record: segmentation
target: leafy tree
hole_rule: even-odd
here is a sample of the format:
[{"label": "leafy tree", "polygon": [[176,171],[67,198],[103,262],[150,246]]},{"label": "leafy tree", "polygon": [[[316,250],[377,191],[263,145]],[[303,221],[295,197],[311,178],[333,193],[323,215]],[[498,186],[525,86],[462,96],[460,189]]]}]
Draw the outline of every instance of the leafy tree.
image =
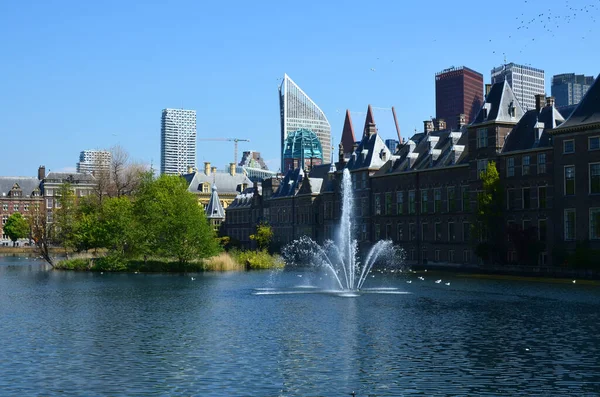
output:
[{"label": "leafy tree", "polygon": [[133,214],[136,225],[135,236],[138,250],[146,256],[153,253],[167,257],[174,257],[183,265],[194,259],[213,255],[220,250],[214,231],[208,222],[201,207],[198,205],[196,197],[188,191],[185,181],[179,176],[162,175],[154,181],[148,172],[144,178],[136,196],[133,206]]},{"label": "leafy tree", "polygon": [[27,237],[29,235],[30,229],[29,223],[27,221],[20,213],[13,213],[7,220],[4,226],[4,233],[13,241],[13,247],[18,239]]},{"label": "leafy tree", "polygon": [[75,224],[76,208],[75,194],[70,183],[62,183],[56,193],[57,199],[56,203],[57,207],[54,212],[55,241],[62,246],[68,259],[68,250],[75,247],[75,234],[74,234],[76,223]]},{"label": "leafy tree", "polygon": [[100,232],[99,240],[102,246],[116,252],[123,254],[134,250],[132,226],[133,228],[133,205],[131,201],[128,197],[123,196],[106,199],[102,204],[99,220]]},{"label": "leafy tree", "polygon": [[39,204],[36,203],[30,216],[29,220],[31,235],[36,247],[38,254],[52,266],[54,266],[54,260],[50,254],[50,247],[52,242],[53,230],[53,223],[48,222],[47,214],[41,210]]},{"label": "leafy tree", "polygon": [[249,236],[251,240],[255,241],[259,250],[265,250],[269,248],[273,237],[273,231],[270,225],[261,222],[261,223],[257,225],[256,229],[256,233]]},{"label": "leafy tree", "polygon": [[477,201],[478,205],[476,215],[476,222],[472,225],[473,233],[476,244],[475,250],[476,254],[486,262],[499,262],[503,256],[504,246],[504,236],[502,232],[503,218],[503,194],[498,171],[494,162],[488,162],[486,171],[481,173],[480,178],[482,181],[482,188],[477,197]]}]

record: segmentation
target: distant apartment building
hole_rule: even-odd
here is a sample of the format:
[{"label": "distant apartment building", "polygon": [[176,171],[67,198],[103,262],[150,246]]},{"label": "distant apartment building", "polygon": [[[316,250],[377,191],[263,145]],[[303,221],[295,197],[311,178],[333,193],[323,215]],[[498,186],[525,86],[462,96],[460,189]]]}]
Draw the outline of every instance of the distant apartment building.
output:
[{"label": "distant apartment building", "polygon": [[557,107],[563,107],[576,105],[579,103],[594,81],[594,76],[577,75],[573,73],[564,74],[554,75],[552,80],[551,91],[552,94],[555,98]]},{"label": "distant apartment building", "polygon": [[539,94],[545,94],[545,74],[543,70],[523,65],[513,63],[509,63],[492,69],[491,74],[491,83],[494,84],[506,81],[511,88],[517,100],[525,111],[535,109],[536,105],[535,96]]},{"label": "distant apartment building", "polygon": [[102,150],[85,150],[80,152],[79,162],[77,164],[77,173],[93,173],[102,170],[109,170],[112,158],[112,154],[108,151]]},{"label": "distant apartment building", "polygon": [[162,109],[161,128],[161,174],[172,174],[185,173],[188,168],[196,165],[196,110],[174,109]]},{"label": "distant apartment building", "polygon": [[452,129],[456,128],[459,123],[458,114],[465,114],[469,124],[475,117],[483,102],[483,76],[482,74],[464,66],[460,67],[452,67],[435,74],[436,103],[436,119],[443,119],[448,127]]},{"label": "distant apartment building", "polygon": [[281,128],[281,135],[280,139],[281,147],[280,153],[281,157],[281,170],[285,169],[283,156],[288,135],[300,129],[308,129],[315,133],[319,140],[321,145],[324,163],[332,161],[331,154],[331,127],[323,111],[291,80],[286,73],[279,89]]}]

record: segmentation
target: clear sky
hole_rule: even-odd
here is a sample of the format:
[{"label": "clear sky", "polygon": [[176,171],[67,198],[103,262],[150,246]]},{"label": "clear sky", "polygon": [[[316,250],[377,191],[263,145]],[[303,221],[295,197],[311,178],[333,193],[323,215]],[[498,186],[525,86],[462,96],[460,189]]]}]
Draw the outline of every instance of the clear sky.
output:
[{"label": "clear sky", "polygon": [[[239,149],[260,151],[272,169],[278,168],[280,130],[277,86],[285,72],[327,113],[336,147],[341,135],[345,109],[352,110],[355,129],[362,130],[367,105],[396,108],[402,133],[407,135],[435,113],[434,74],[451,66],[465,65],[482,73],[488,83],[491,69],[505,61],[526,64],[545,70],[548,95],[552,74],[573,72],[597,76],[600,71],[599,37],[600,0],[543,1],[539,0],[505,0],[500,2],[458,1],[278,1],[83,1],[3,1],[0,14],[0,176],[35,175],[40,164],[51,170],[74,170],[80,150],[122,145],[135,160],[160,167],[160,117],[163,107],[196,109],[198,138],[233,137],[251,139],[251,143],[239,143]],[[207,160],[221,169],[233,159],[233,142],[198,142],[198,166]],[[379,111],[374,115],[383,138],[395,138],[390,112]]]}]

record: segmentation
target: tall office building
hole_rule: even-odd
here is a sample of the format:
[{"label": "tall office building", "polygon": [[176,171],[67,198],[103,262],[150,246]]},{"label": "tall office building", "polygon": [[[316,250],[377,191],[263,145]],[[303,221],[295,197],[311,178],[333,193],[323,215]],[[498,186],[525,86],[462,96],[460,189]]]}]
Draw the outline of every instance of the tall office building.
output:
[{"label": "tall office building", "polygon": [[594,77],[592,76],[577,75],[573,73],[569,73],[567,74],[561,74],[553,76],[551,88],[551,92],[555,99],[555,103],[557,107],[560,107],[576,105],[581,101],[583,97],[594,81]]},{"label": "tall office building", "polygon": [[483,76],[482,74],[464,66],[460,67],[452,67],[435,74],[436,103],[436,119],[443,119],[449,128],[456,129],[458,125],[458,115],[465,114],[468,124],[474,119],[483,104]]},{"label": "tall office building", "polygon": [[79,161],[76,168],[78,173],[94,173],[98,171],[108,171],[110,168],[112,157],[111,152],[104,150],[85,150],[80,152]]},{"label": "tall office building", "polygon": [[506,80],[513,91],[517,99],[525,111],[535,109],[536,105],[535,98],[535,94],[545,94],[545,75],[543,70],[528,66],[520,65],[513,63],[509,63],[492,69],[491,74],[491,83],[494,84]]},{"label": "tall office building", "polygon": [[195,167],[196,163],[196,110],[174,109],[163,109],[161,123],[161,174],[175,174],[187,172],[187,167]]},{"label": "tall office building", "polygon": [[283,81],[279,88],[281,127],[281,170],[285,170],[284,163],[284,153],[286,140],[289,134],[301,129],[307,129],[315,133],[321,144],[323,155],[323,162],[328,164],[331,160],[331,127],[323,111],[291,80],[285,73]]}]

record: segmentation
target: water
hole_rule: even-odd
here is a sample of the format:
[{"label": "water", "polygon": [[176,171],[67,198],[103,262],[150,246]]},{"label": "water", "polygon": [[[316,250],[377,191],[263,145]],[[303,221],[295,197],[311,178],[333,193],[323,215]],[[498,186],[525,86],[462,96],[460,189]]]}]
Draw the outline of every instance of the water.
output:
[{"label": "water", "polygon": [[[600,286],[481,279],[431,274],[378,274],[366,280],[359,299],[346,299],[311,288],[316,276],[310,272],[207,274],[184,275],[96,274],[45,270],[42,262],[18,258],[0,258],[0,396],[347,396],[353,389],[358,396],[467,395],[492,395],[585,396],[600,394]],[[395,293],[370,293],[371,288]]]},{"label": "water", "polygon": [[335,240],[327,240],[322,247],[308,237],[304,236],[285,247],[283,253],[287,266],[299,264],[304,265],[308,264],[314,268],[324,270],[323,274],[335,281],[336,288],[347,296],[354,295],[348,291],[355,293],[361,289],[376,262],[383,262],[383,266],[398,268],[403,264],[403,252],[393,245],[392,240],[382,240],[373,245],[364,257],[364,264],[360,263],[355,234],[355,226],[352,221],[355,215],[354,210],[354,200],[350,171],[346,168],[343,172],[341,197],[342,201],[342,207],[340,223]]}]

